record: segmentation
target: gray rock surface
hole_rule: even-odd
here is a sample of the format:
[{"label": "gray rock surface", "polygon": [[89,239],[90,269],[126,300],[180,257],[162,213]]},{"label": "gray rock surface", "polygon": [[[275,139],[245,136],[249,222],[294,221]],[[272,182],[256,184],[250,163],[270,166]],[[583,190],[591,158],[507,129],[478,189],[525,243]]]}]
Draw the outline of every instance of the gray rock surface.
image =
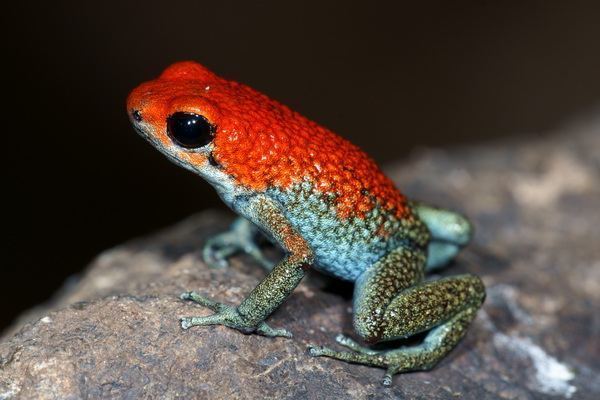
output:
[{"label": "gray rock surface", "polygon": [[568,127],[551,139],[496,143],[447,151],[423,150],[406,162],[387,169],[407,195],[465,212],[473,220],[477,231],[474,242],[442,275],[472,271],[483,277],[489,291],[486,303],[463,342],[434,371],[397,375],[391,388],[381,386],[383,370],[306,356],[307,343],[332,344],[337,332],[351,333],[350,286],[333,283],[314,272],[271,318],[272,325],[289,328],[295,335],[291,340],[247,335],[222,327],[195,328],[184,332],[178,326],[178,317],[210,313],[178,298],[180,292],[192,289],[230,303],[238,303],[259,281],[265,273],[244,256],[236,257],[228,269],[210,270],[203,264],[198,250],[207,236],[224,228],[233,216],[207,210],[157,234],[132,241],[100,254],[79,280],[66,286],[52,303],[28,312],[0,340],[0,399],[154,398],[158,399],[275,398],[310,399],[348,398],[397,399],[542,399],[549,398],[600,399],[600,121]]}]

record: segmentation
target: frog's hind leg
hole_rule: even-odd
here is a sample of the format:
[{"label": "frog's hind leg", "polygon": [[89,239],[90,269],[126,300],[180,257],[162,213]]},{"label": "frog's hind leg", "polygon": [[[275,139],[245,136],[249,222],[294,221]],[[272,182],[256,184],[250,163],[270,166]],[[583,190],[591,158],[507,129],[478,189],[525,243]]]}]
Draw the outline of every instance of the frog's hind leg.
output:
[{"label": "frog's hind leg", "polygon": [[238,253],[244,253],[249,255],[265,269],[270,271],[274,267],[274,263],[265,256],[256,242],[260,232],[258,228],[250,221],[242,217],[238,217],[232,224],[228,231],[223,232],[212,237],[205,243],[202,254],[206,264],[213,268],[222,268],[228,266],[228,258]]},{"label": "frog's hind leg", "polygon": [[413,202],[412,205],[420,219],[425,223],[431,234],[431,238],[428,248],[428,254],[426,268],[427,271],[435,270],[444,266],[455,257],[462,248],[469,242],[472,235],[472,226],[465,217],[455,212],[426,205],[422,203]]},{"label": "frog's hind leg", "polygon": [[376,351],[363,347],[352,341],[338,338],[338,342],[351,349],[350,353],[323,347],[312,346],[309,353],[314,356],[324,356],[351,362],[388,368],[383,383],[389,386],[393,374],[405,371],[430,369],[448,353],[464,335],[470,322],[474,317],[485,296],[485,290],[480,279],[472,275],[460,275],[427,282],[422,282],[422,271],[425,260],[424,252],[400,248],[372,266],[357,280],[354,297],[354,326],[357,333],[368,343],[405,338],[429,330],[422,344],[388,350]]}]

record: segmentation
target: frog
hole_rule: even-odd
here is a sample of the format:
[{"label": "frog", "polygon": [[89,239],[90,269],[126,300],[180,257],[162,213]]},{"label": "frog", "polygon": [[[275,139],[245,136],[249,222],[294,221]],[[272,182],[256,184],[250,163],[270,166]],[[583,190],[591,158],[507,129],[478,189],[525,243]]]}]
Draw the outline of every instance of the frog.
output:
[{"label": "frog", "polygon": [[[485,288],[481,278],[471,273],[426,279],[426,275],[447,265],[471,240],[473,229],[468,219],[459,213],[407,198],[364,151],[346,139],[248,86],[222,77],[196,61],[181,61],[168,66],[159,76],[136,87],[127,97],[127,112],[134,129],[172,162],[200,176],[214,188],[221,199],[238,217],[229,229],[206,241],[201,253],[207,264],[216,268],[226,267],[230,258],[241,252],[251,256],[268,271],[263,280],[236,307],[192,291],[181,294],[181,299],[194,302],[213,311],[211,315],[180,318],[183,330],[199,326],[222,325],[247,334],[291,338],[291,332],[268,324],[267,319],[291,294],[310,270],[317,270],[336,279],[353,283],[352,324],[357,340],[340,333],[335,339],[344,350],[312,344],[307,347],[307,354],[386,369],[382,383],[389,387],[395,374],[431,369],[460,342],[485,299]],[[265,256],[258,241],[262,235],[282,249],[282,258],[275,263]],[[422,340],[410,345],[380,346],[414,337],[423,334]]]}]

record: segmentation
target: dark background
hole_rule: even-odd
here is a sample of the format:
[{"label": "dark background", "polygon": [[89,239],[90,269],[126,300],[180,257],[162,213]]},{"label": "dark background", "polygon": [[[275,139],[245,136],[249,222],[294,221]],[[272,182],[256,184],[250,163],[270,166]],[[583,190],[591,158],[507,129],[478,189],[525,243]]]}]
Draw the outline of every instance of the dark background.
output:
[{"label": "dark background", "polygon": [[194,58],[227,77],[247,83],[351,139],[381,162],[395,160],[419,146],[451,146],[468,142],[480,142],[507,135],[545,134],[565,121],[593,108],[600,100],[600,3],[510,1],[496,2],[480,1],[429,1],[419,5],[359,1],[321,2],[188,1],[56,2],[2,6],[2,27],[4,40],[3,83],[3,157],[6,173],[3,183],[5,249],[8,256],[2,257],[0,300],[0,329],[21,311],[48,298],[69,276],[81,270],[97,253],[130,238],[158,229],[206,207],[223,207],[211,187],[169,162],[136,135],[129,125],[123,104],[130,88],[155,76],[170,62]]}]

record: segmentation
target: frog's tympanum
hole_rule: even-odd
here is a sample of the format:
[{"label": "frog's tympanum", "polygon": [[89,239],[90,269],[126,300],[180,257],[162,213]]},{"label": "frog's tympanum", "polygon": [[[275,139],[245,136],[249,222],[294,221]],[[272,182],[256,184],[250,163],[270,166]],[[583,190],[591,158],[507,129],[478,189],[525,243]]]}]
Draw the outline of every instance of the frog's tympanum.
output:
[{"label": "frog's tympanum", "polygon": [[[338,135],[245,85],[219,77],[198,63],[182,61],[167,68],[157,79],[144,83],[131,92],[127,102],[128,113],[135,130],[173,162],[199,175],[212,185],[225,203],[240,216],[228,231],[210,239],[203,250],[204,259],[211,266],[226,266],[228,257],[239,251],[247,252],[270,271],[238,306],[226,305],[191,291],[180,296],[214,310],[211,316],[182,318],[182,328],[219,324],[244,332],[273,337],[292,337],[289,331],[269,326],[265,321],[290,295],[310,268],[354,283],[353,324],[356,333],[367,345],[404,338],[427,331],[422,343],[377,351],[340,334],[336,341],[350,351],[338,351],[327,347],[309,346],[309,354],[386,368],[383,384],[390,385],[394,374],[405,371],[430,369],[460,341],[485,298],[484,286],[478,277],[470,274],[452,276],[437,280],[424,280],[425,273],[448,263],[470,239],[472,228],[465,218],[453,212],[408,200],[363,151]],[[260,231],[285,251],[284,258],[273,266],[254,242]]]}]

